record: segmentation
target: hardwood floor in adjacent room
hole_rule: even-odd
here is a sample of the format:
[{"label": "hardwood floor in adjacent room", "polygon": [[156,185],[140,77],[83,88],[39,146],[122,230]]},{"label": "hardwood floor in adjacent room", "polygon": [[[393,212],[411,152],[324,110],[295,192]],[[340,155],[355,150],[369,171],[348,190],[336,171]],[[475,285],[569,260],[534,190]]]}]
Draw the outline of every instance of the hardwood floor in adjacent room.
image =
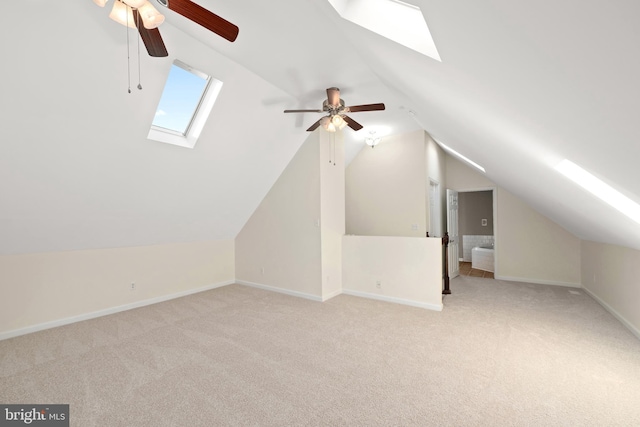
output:
[{"label": "hardwood floor in adjacent room", "polygon": [[460,275],[474,277],[487,278],[491,278],[491,279],[495,278],[493,272],[472,268],[472,262],[466,262],[460,261]]}]

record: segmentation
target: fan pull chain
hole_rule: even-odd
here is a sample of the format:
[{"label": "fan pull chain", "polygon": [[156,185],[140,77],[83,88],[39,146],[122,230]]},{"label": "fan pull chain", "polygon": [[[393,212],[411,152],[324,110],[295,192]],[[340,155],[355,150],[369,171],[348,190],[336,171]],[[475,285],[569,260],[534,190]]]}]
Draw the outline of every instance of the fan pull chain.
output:
[{"label": "fan pull chain", "polygon": [[[129,27],[128,16],[129,18],[128,10],[126,10],[126,23],[127,25],[125,26],[126,30],[127,48],[127,61],[128,83],[128,93],[131,93],[131,87],[130,80],[131,82],[130,71],[130,54],[129,33]],[[129,6],[125,4],[125,7],[128,8]]]},{"label": "fan pull chain", "polygon": [[[333,166],[337,165],[336,164],[335,162],[336,154],[336,148],[335,135],[335,131],[332,135],[332,146],[331,146],[333,161]],[[331,159],[330,162],[331,164]]]},{"label": "fan pull chain", "polygon": [[333,164],[335,167],[336,163],[335,164],[336,157],[336,148],[335,135],[334,133],[333,150]]},{"label": "fan pull chain", "polygon": [[[139,82],[137,86],[138,90],[142,90],[141,80],[141,76],[140,49],[140,38],[142,38],[138,36],[137,39],[137,53],[138,59],[138,78]],[[136,14],[136,27],[139,28],[140,22],[140,16],[139,12],[137,13]]]}]

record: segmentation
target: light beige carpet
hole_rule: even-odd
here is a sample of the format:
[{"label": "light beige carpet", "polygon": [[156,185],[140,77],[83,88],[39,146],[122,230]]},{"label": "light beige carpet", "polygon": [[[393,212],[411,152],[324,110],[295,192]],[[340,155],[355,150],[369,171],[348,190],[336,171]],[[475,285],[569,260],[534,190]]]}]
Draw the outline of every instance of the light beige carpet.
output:
[{"label": "light beige carpet", "polygon": [[399,426],[640,426],[640,341],[587,295],[570,293],[568,288],[502,282],[489,279],[462,277],[452,280],[453,294],[445,298],[443,313],[343,295],[320,303],[238,285],[233,285],[184,298],[0,342],[0,403],[69,403],[73,426]]}]

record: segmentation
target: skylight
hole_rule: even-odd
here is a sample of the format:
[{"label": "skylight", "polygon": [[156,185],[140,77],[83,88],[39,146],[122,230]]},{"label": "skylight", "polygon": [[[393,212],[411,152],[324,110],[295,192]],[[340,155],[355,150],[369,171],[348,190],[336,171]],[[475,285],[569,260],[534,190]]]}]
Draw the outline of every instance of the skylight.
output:
[{"label": "skylight", "polygon": [[341,17],[391,40],[430,57],[441,62],[440,57],[421,10],[418,6],[399,0],[328,0]]},{"label": "skylight", "polygon": [[147,138],[159,141],[190,148],[194,147],[222,85],[220,81],[179,61],[175,60],[171,68]]},{"label": "skylight", "polygon": [[640,224],[640,205],[610,186],[579,166],[566,159],[556,165],[555,169],[588,191],[636,222]]}]

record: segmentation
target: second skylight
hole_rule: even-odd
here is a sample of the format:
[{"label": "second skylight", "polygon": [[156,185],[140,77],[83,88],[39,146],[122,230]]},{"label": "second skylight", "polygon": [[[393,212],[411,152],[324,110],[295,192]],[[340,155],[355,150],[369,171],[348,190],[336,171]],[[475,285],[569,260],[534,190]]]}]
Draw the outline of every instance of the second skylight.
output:
[{"label": "second skylight", "polygon": [[393,41],[430,57],[441,62],[440,57],[421,10],[418,6],[399,0],[328,0],[341,17]]}]

